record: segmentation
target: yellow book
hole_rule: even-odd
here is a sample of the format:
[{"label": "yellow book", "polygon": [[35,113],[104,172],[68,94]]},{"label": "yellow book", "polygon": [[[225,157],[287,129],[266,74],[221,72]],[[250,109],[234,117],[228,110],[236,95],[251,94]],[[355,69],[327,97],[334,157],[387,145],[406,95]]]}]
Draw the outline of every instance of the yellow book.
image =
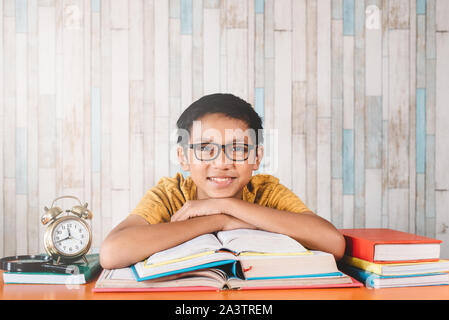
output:
[{"label": "yellow book", "polygon": [[449,260],[442,260],[430,262],[402,263],[393,263],[383,264],[375,263],[357,258],[345,255],[341,262],[360,269],[374,273],[379,275],[388,276],[409,275],[429,273],[444,272],[449,272]]}]

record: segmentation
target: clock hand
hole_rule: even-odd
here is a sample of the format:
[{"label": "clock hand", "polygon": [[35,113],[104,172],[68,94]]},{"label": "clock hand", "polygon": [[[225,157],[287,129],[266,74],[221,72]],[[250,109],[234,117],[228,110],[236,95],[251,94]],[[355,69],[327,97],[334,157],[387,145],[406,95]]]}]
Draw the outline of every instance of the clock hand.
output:
[{"label": "clock hand", "polygon": [[70,239],[70,237],[66,237],[66,238],[56,241],[55,243],[58,243],[64,241],[68,239]]}]

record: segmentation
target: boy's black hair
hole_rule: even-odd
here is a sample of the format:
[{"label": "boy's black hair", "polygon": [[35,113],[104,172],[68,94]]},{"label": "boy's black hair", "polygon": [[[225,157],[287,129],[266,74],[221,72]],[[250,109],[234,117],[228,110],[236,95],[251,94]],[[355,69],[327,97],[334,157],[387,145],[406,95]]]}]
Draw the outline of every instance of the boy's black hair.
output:
[{"label": "boy's black hair", "polygon": [[194,121],[197,120],[207,114],[221,113],[228,117],[244,121],[248,125],[248,129],[254,130],[256,141],[256,145],[263,143],[263,133],[262,120],[252,106],[244,100],[232,94],[217,93],[204,96],[191,104],[188,108],[186,108],[177,121],[178,135],[177,143],[184,143],[181,131],[184,130],[190,133]]}]

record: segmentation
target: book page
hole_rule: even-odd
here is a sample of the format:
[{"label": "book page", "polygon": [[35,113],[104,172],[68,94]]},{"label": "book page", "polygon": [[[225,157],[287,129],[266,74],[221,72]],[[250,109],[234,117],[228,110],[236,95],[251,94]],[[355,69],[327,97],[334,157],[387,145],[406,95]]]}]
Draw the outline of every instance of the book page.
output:
[{"label": "book page", "polygon": [[215,252],[217,250],[221,248],[221,244],[216,237],[212,234],[205,234],[192,239],[172,248],[158,252],[150,256],[145,262],[145,266],[155,265],[159,265],[165,263],[170,263],[199,256],[203,254],[206,254],[211,251]]},{"label": "book page", "polygon": [[236,230],[222,231],[217,234],[217,238],[222,242],[224,248],[226,248],[238,253],[248,253],[271,254],[306,254],[310,252],[295,240],[285,235],[260,230],[244,229],[234,229]]}]

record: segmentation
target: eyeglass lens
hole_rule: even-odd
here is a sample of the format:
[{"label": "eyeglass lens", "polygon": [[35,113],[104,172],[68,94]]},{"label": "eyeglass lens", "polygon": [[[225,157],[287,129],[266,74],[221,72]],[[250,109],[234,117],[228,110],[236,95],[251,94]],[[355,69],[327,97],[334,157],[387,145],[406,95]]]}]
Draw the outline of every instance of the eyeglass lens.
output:
[{"label": "eyeglass lens", "polygon": [[[195,156],[200,160],[212,160],[216,158],[220,153],[222,146],[217,144],[205,143],[201,143],[203,144],[198,144],[194,145]],[[249,151],[249,146],[245,144],[240,144],[229,144],[225,146],[225,153],[228,159],[235,161],[242,161],[247,160]]]}]

